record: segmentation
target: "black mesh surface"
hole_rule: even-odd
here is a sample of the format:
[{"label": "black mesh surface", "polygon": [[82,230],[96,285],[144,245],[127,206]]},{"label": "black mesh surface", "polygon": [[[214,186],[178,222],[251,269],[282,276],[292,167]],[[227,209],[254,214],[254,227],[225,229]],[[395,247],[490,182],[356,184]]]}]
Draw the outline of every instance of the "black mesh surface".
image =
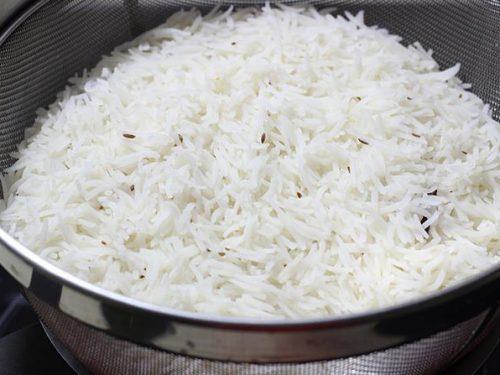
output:
[{"label": "black mesh surface", "polygon": [[376,375],[380,374],[405,375],[435,374],[441,369],[454,361],[468,344],[485,318],[485,314],[481,314],[450,329],[415,342],[373,353],[334,360],[303,363],[258,364],[227,362],[194,358],[140,346],[111,336],[84,325],[42,302],[29,291],[27,297],[44,324],[63,346],[72,352],[75,358],[85,366],[91,374],[115,375],[156,374],[185,375],[342,375],[350,374],[357,375]]}]

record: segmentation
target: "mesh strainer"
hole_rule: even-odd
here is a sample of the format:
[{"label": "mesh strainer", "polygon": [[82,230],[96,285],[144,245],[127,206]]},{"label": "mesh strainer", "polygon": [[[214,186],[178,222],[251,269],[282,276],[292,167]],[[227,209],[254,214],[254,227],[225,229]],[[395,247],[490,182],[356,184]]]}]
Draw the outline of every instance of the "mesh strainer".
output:
[{"label": "mesh strainer", "polygon": [[[500,296],[500,267],[433,296],[389,309],[328,319],[262,322],[248,319],[216,318],[153,306],[105,291],[85,283],[47,263],[0,231],[0,263],[21,283],[28,298],[50,331],[94,373],[133,374],[143,372],[177,374],[345,374],[376,374],[380,373],[405,374],[431,373],[454,360],[476,336]],[[52,102],[71,76],[94,64],[115,46],[162,22],[170,14],[181,7],[197,6],[207,11],[220,1],[116,0],[42,0],[34,2],[9,24],[0,27],[0,169],[11,165],[10,154],[23,137],[24,129],[33,123],[36,109]],[[367,24],[379,24],[404,37],[406,44],[418,40],[427,48],[432,48],[439,63],[445,67],[462,62],[461,78],[473,85],[472,90],[491,105],[496,120],[500,115],[500,4],[499,0],[452,1],[354,0],[348,1],[320,0],[310,2],[320,8],[335,6],[337,12],[365,10]],[[233,4],[250,5],[260,2],[234,1]]]}]

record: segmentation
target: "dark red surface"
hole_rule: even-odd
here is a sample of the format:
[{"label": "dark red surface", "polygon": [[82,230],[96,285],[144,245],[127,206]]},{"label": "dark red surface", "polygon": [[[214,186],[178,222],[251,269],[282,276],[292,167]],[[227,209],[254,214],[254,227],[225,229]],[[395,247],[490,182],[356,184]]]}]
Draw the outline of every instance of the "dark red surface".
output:
[{"label": "dark red surface", "polygon": [[74,373],[55,349],[45,334],[35,314],[24,298],[20,294],[17,285],[0,266],[0,375],[33,375],[43,374],[74,375]]}]

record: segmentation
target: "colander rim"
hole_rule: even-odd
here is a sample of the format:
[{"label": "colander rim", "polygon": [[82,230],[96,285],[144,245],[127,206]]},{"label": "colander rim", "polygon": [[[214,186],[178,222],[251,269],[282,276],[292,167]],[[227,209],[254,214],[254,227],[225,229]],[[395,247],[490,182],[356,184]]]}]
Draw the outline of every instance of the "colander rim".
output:
[{"label": "colander rim", "polygon": [[[145,302],[108,290],[85,281],[50,263],[23,245],[0,227],[0,243],[32,267],[40,271],[53,280],[91,296],[100,298],[113,304],[140,309],[149,313],[159,314],[169,318],[173,317],[193,323],[199,323],[261,327],[292,327],[312,325],[347,325],[362,321],[375,321],[382,317],[386,318],[390,316],[396,317],[405,315],[407,313],[423,310],[443,300],[458,298],[469,290],[477,288],[493,280],[500,280],[500,263],[490,268],[439,291],[433,292],[389,306],[364,310],[358,312],[311,318],[256,318],[236,317],[185,311],[177,309]],[[12,20],[4,30],[0,29],[0,45],[4,44],[8,38],[28,17],[51,0],[36,0]]]},{"label": "colander rim", "polygon": [[[30,266],[43,274],[50,279],[100,301],[104,301],[120,307],[130,308],[176,320],[200,325],[246,328],[250,329],[293,328],[312,326],[349,326],[360,322],[377,321],[381,319],[398,318],[410,313],[416,313],[461,297],[495,281],[500,281],[500,263],[490,268],[452,285],[442,290],[434,292],[393,305],[337,315],[305,318],[267,318],[237,317],[186,311],[165,306],[149,303],[108,290],[81,279],[62,269],[52,264],[23,245],[0,227],[0,244]],[[500,291],[497,297],[500,301]],[[12,270],[6,270],[12,274]]]}]

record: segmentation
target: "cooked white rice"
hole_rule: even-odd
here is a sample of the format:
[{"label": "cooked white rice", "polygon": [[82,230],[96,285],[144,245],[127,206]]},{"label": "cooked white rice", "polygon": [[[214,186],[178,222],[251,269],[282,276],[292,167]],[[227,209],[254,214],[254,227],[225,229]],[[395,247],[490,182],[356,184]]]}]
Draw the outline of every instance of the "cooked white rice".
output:
[{"label": "cooked white rice", "polygon": [[49,110],[40,110],[36,124],[17,152],[17,161],[2,180],[6,207],[0,217],[0,225],[27,247],[76,276],[107,289],[145,301],[190,311],[239,316],[278,317],[321,316],[358,311],[392,304],[441,289],[491,266],[500,260],[500,126],[490,116],[488,107],[456,78],[458,65],[439,72],[437,62],[418,44],[405,48],[398,38],[381,28],[364,26],[362,14],[333,17],[310,9],[287,8],[273,9],[268,6],[259,11],[241,10],[202,18],[197,11],[178,12],[164,24],[103,58],[95,69],[72,81]]}]

